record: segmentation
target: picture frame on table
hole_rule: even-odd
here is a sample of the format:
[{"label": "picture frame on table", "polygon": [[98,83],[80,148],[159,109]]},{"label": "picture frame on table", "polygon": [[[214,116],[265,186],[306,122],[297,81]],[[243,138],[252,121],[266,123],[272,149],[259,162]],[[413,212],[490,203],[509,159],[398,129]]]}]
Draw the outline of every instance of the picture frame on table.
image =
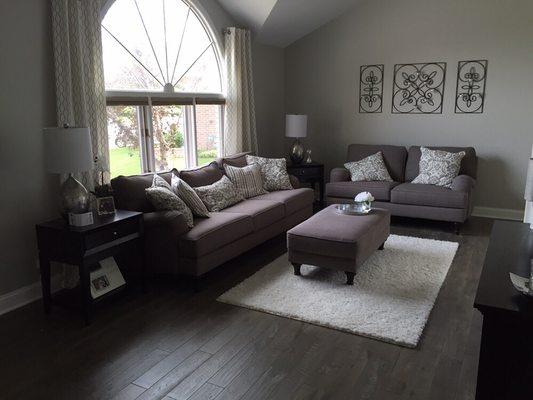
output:
[{"label": "picture frame on table", "polygon": [[111,196],[107,197],[101,197],[96,199],[96,206],[97,212],[99,216],[107,215],[111,215],[115,213],[116,209],[115,210],[114,198]]}]

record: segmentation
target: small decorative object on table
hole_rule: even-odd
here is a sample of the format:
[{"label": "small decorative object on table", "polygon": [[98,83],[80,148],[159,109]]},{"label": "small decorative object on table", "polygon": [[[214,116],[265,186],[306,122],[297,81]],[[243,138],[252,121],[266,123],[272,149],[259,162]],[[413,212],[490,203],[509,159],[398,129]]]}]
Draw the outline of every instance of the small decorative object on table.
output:
[{"label": "small decorative object on table", "polygon": [[98,215],[102,216],[103,215],[107,215],[114,214],[115,212],[114,198],[111,196],[107,197],[96,198],[96,204]]},{"label": "small decorative object on table", "polygon": [[360,208],[363,212],[369,212],[371,209],[372,202],[375,200],[371,193],[369,192],[360,192],[354,199],[354,204]]},{"label": "small decorative object on table", "polygon": [[311,155],[312,151],[309,149],[307,149],[305,153],[306,154],[305,157],[305,163],[308,164],[312,163],[313,161]]},{"label": "small decorative object on table", "polygon": [[533,297],[533,258],[530,261],[530,275],[529,279],[515,274],[509,271],[510,278],[513,285],[518,291],[525,295]]}]

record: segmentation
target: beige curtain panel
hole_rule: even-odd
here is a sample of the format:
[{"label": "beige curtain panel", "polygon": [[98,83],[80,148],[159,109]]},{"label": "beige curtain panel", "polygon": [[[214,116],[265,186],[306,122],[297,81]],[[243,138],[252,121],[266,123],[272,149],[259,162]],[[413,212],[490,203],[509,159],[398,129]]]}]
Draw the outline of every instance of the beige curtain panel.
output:
[{"label": "beige curtain panel", "polygon": [[[59,126],[66,125],[90,128],[93,151],[94,155],[104,159],[103,165],[109,165],[109,158],[105,90],[103,68],[100,17],[100,1],[60,0],[51,0],[55,72],[57,122]],[[93,189],[95,178],[92,171],[84,173],[79,177],[88,189]]]},{"label": "beige curtain panel", "polygon": [[225,30],[225,55],[227,79],[227,94],[225,112],[224,154],[229,155],[245,151],[251,151],[257,154],[257,140],[253,82],[251,48],[251,34],[249,30],[232,27]]}]

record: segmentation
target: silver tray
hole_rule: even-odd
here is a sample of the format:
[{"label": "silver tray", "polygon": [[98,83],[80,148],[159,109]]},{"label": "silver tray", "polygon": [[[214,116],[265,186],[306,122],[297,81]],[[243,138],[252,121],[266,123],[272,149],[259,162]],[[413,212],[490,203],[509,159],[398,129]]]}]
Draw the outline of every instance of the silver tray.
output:
[{"label": "silver tray", "polygon": [[366,215],[370,213],[372,209],[369,209],[365,211],[363,211],[357,206],[353,204],[336,204],[335,207],[336,212],[340,214],[351,215]]}]

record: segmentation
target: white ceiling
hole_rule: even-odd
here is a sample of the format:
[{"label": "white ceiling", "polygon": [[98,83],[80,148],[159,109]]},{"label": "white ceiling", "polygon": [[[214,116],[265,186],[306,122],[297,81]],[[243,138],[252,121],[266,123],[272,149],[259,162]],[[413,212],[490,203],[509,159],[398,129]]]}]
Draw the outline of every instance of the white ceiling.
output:
[{"label": "white ceiling", "polygon": [[330,21],[336,18],[355,5],[361,0],[218,0],[222,7],[241,25],[250,28],[257,36],[258,41],[265,44],[281,47],[285,47]]}]

